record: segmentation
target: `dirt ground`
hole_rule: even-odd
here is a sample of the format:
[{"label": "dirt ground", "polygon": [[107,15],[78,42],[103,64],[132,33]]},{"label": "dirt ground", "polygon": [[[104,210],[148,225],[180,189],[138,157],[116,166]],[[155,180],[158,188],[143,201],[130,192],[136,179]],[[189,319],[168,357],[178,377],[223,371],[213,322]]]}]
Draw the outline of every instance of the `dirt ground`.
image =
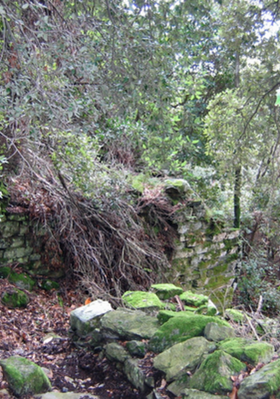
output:
[{"label": "dirt ground", "polygon": [[[142,399],[146,398],[147,393],[143,394],[133,387],[121,372],[111,363],[99,353],[89,352],[83,349],[79,349],[74,346],[68,337],[69,323],[69,318],[71,311],[80,306],[84,305],[86,298],[79,294],[71,282],[64,281],[59,292],[55,291],[47,292],[38,288],[31,292],[26,292],[31,300],[25,309],[9,309],[0,302],[0,358],[4,359],[14,355],[22,356],[47,369],[49,378],[53,388],[63,392],[79,392],[97,395],[103,399]],[[158,390],[162,398],[174,398],[165,392],[165,382],[152,366],[152,354],[148,354],[143,360],[143,365],[148,373],[154,377]],[[14,287],[6,280],[0,278],[0,298],[3,293]],[[9,389],[0,367],[0,389]],[[56,334],[58,338],[51,338],[50,333]],[[26,396],[22,399],[31,398]],[[11,398],[15,397],[11,393]]]}]

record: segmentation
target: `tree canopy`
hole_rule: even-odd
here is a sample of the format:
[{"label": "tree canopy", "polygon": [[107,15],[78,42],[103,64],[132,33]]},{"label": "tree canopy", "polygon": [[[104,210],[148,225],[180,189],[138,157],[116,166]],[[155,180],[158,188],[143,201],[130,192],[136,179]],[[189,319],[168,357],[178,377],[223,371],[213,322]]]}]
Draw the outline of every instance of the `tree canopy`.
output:
[{"label": "tree canopy", "polygon": [[[133,224],[133,215],[125,216],[122,200],[130,204],[133,199],[129,186],[133,174],[141,172],[145,175],[170,175],[187,178],[199,195],[219,212],[227,212],[235,205],[235,228],[245,218],[246,210],[267,209],[277,215],[279,198],[279,149],[280,133],[277,91],[280,87],[279,50],[279,4],[271,1],[221,0],[187,2],[180,0],[111,0],[64,1],[60,0],[0,0],[0,131],[2,176],[11,189],[11,182],[20,181],[28,174],[33,183],[39,182],[49,188],[55,181],[56,193],[75,191],[91,202],[92,209],[119,209],[123,217]],[[7,194],[2,183],[0,189],[3,195]]]}]

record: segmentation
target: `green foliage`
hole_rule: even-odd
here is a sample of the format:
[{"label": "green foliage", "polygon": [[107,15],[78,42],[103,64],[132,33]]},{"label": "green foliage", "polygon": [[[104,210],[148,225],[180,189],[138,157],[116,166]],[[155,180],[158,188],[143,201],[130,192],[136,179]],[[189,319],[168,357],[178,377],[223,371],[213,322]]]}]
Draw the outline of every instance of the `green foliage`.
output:
[{"label": "green foliage", "polygon": [[238,299],[239,303],[256,310],[261,296],[263,297],[263,304],[262,311],[269,315],[274,315],[278,313],[280,309],[280,291],[275,286],[275,279],[277,279],[277,272],[273,266],[269,264],[264,256],[255,257],[242,262],[241,272],[241,276],[238,282]]}]

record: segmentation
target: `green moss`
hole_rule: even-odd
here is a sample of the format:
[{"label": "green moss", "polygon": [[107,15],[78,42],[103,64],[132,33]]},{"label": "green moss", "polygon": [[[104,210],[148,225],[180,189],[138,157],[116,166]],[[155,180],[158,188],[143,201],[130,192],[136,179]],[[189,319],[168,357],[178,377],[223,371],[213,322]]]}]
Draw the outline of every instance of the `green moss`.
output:
[{"label": "green moss", "polygon": [[[157,317],[160,323],[163,324],[167,322],[167,321],[173,317],[176,317],[186,315],[191,315],[194,313],[189,311],[185,312],[178,312],[170,310],[162,310],[158,313]],[[195,310],[194,308],[193,310]]]},{"label": "green moss", "polygon": [[47,391],[51,389],[51,385],[48,378],[39,366],[32,362],[27,359],[20,357],[14,356],[5,360],[1,360],[0,363],[3,368],[4,374],[11,388],[15,395],[21,397],[27,394],[33,394],[42,393]]},{"label": "green moss", "polygon": [[246,370],[246,365],[228,354],[220,350],[217,350],[212,354],[207,357],[202,363],[198,371],[194,375],[190,381],[190,388],[201,390],[214,394],[225,394],[232,391],[233,385],[231,377],[237,374],[242,370]]},{"label": "green moss", "polygon": [[57,282],[47,279],[48,280],[43,280],[41,284],[41,286],[44,290],[49,291],[53,289],[59,289],[60,287],[60,286]]},{"label": "green moss", "polygon": [[266,342],[256,342],[252,341],[242,338],[236,337],[238,338],[230,338],[220,343],[219,348],[228,353],[232,356],[242,361],[247,362],[253,365],[255,365],[260,362],[267,363],[272,359],[274,352],[274,347],[270,344]]},{"label": "green moss", "polygon": [[204,327],[210,322],[214,322],[220,325],[230,326],[227,322],[217,317],[213,316],[195,315],[191,313],[187,312],[177,312],[178,316],[172,317],[158,329],[151,339],[149,345],[150,350],[159,353],[177,343],[186,341],[186,340],[194,337],[203,335]]},{"label": "green moss", "polygon": [[18,274],[14,272],[12,272],[9,276],[8,278],[10,283],[15,284],[18,288],[23,289],[30,291],[32,291],[33,288],[35,284],[35,281],[25,274]]},{"label": "green moss", "polygon": [[241,311],[234,309],[226,309],[226,311],[225,313],[228,318],[233,321],[238,323],[242,323],[245,319],[245,315]]},{"label": "green moss", "polygon": [[184,290],[180,287],[178,287],[173,284],[154,284],[150,287],[155,290],[156,294],[161,300],[165,300],[173,297],[182,293],[183,291]]},{"label": "green moss", "polygon": [[135,309],[146,308],[153,308],[164,309],[165,305],[160,300],[156,294],[148,292],[136,291],[128,291],[123,294],[122,298],[125,304],[130,307]]},{"label": "green moss", "polygon": [[6,278],[10,275],[11,271],[11,268],[7,266],[3,266],[1,267],[0,268],[0,278],[2,279]]},{"label": "green moss", "polygon": [[194,293],[190,291],[186,291],[180,295],[180,299],[186,303],[187,305],[191,305],[197,307],[199,307],[207,303],[208,303],[208,297],[204,295]]},{"label": "green moss", "polygon": [[29,302],[29,297],[22,291],[18,289],[12,289],[14,290],[9,290],[9,292],[5,292],[2,296],[1,301],[5,306],[12,308],[22,307],[26,307]]}]

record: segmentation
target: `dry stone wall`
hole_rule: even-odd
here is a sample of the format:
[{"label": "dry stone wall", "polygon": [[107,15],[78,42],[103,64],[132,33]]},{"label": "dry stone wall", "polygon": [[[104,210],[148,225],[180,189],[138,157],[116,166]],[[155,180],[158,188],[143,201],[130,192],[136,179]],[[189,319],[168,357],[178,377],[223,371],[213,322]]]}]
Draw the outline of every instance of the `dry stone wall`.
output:
[{"label": "dry stone wall", "polygon": [[0,227],[0,265],[15,264],[19,264],[29,271],[30,274],[46,276],[59,277],[63,275],[63,261],[57,257],[57,252],[54,247],[55,243],[51,235],[46,230],[43,225],[36,221],[32,221],[24,211],[18,211],[18,208],[7,208],[7,210],[1,218]]},{"label": "dry stone wall", "polygon": [[[176,227],[177,239],[171,261],[172,266],[165,275],[167,281],[180,285],[185,289],[200,290],[209,293],[231,286],[235,278],[238,254],[238,231],[224,229],[221,223],[207,217],[205,208],[201,201],[189,200],[181,202],[185,205],[178,207],[177,211],[173,213],[171,223]],[[8,207],[0,223],[0,265],[5,265],[11,263],[21,264],[33,274],[46,275],[50,277],[60,277],[63,273],[63,256],[58,254],[62,251],[57,249],[58,244],[38,221],[32,221],[24,212],[17,209]],[[166,192],[174,197],[174,193],[179,190],[177,185],[172,186],[169,181]],[[181,194],[179,191],[179,199]]]},{"label": "dry stone wall", "polygon": [[231,286],[236,276],[236,270],[238,259],[238,243],[239,231],[226,228],[224,228],[221,222],[215,221],[207,218],[205,208],[201,202],[197,201],[189,201],[185,208],[177,212],[174,216],[173,223],[177,226],[178,238],[172,260],[172,267],[167,276],[169,280],[175,283],[180,283],[184,288],[191,289],[202,290],[212,292],[218,289]]}]

